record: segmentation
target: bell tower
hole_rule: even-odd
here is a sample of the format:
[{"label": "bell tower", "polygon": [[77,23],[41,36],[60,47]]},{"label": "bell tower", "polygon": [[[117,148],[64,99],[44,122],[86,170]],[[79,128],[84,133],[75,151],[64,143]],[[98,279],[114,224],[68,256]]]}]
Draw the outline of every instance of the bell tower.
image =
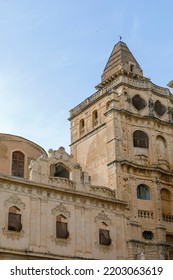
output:
[{"label": "bell tower", "polygon": [[[70,111],[71,131],[71,152],[74,156],[74,160],[82,166],[82,169],[89,173],[92,185],[103,186],[115,191],[115,198],[127,202],[127,209],[129,212],[128,229],[126,238],[129,257],[134,259],[144,251],[149,255],[152,250],[153,254],[148,257],[152,259],[163,258],[172,258],[173,254],[173,235],[172,231],[173,215],[173,156],[173,97],[168,88],[164,88],[154,84],[147,78],[143,76],[143,71],[125,43],[120,40],[114,47],[102,74],[101,81],[96,87],[96,92]],[[172,80],[167,86],[172,87],[173,85]]]},{"label": "bell tower", "polygon": [[143,71],[125,43],[120,40],[114,47],[104,69],[101,79],[101,83],[96,86],[96,92],[70,111],[71,133],[71,152],[74,156],[76,162],[80,163],[83,169],[91,175],[92,184],[106,186],[112,189],[116,189],[118,184],[117,177],[119,173],[117,169],[120,161],[127,159],[128,153],[128,144],[125,143],[127,135],[126,126],[123,122],[124,117],[123,112],[129,107],[128,98],[128,79],[144,83],[148,80],[143,77]]}]

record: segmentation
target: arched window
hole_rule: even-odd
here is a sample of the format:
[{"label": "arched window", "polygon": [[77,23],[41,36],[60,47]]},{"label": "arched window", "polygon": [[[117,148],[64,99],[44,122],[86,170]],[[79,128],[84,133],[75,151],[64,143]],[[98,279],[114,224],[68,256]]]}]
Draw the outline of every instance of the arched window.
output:
[{"label": "arched window", "polygon": [[111,244],[112,241],[111,240],[109,231],[108,226],[105,222],[102,222],[99,230],[99,244],[103,245],[107,245],[107,246]]},{"label": "arched window", "polygon": [[56,238],[62,238],[67,239],[69,236],[68,227],[67,229],[68,223],[67,225],[66,217],[61,214],[57,216],[56,217]]},{"label": "arched window", "polygon": [[12,175],[15,176],[20,177],[24,177],[24,158],[25,158],[23,153],[19,151],[15,151],[14,153],[13,151],[12,158]]},{"label": "arched window", "polygon": [[64,164],[60,163],[56,163],[58,164],[54,164],[50,166],[50,176],[56,177],[60,177],[68,179],[70,178],[70,173],[69,171]]},{"label": "arched window", "polygon": [[138,184],[137,191],[137,198],[140,199],[146,200],[150,200],[150,192],[148,186],[147,186],[143,184],[139,185]]},{"label": "arched window", "polygon": [[159,135],[156,138],[156,143],[155,143],[157,154],[158,160],[168,159],[167,154],[167,145],[166,140],[163,136]]},{"label": "arched window", "polygon": [[148,148],[149,145],[148,136],[146,133],[140,130],[136,130],[133,134],[133,139],[134,147],[147,148]]},{"label": "arched window", "polygon": [[92,114],[92,121],[93,127],[97,126],[98,124],[98,114],[97,110],[94,110]]},{"label": "arched window", "polygon": [[79,128],[80,134],[83,134],[85,131],[85,123],[84,119],[81,119],[79,123]]},{"label": "arched window", "polygon": [[20,209],[18,207],[14,206],[13,206],[9,208],[8,219],[8,230],[13,231],[20,232],[22,229],[21,218]]},{"label": "arched window", "polygon": [[162,189],[161,189],[160,193],[161,197],[162,213],[165,214],[170,214],[171,212],[171,195],[170,191],[164,188]]}]

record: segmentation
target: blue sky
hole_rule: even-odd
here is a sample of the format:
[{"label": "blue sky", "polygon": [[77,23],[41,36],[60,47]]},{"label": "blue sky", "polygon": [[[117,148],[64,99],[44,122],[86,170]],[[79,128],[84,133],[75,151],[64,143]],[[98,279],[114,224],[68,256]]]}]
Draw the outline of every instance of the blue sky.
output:
[{"label": "blue sky", "polygon": [[56,149],[60,146],[64,146],[68,152],[70,143],[69,116],[69,111],[83,100],[95,92],[95,87],[99,82],[105,65],[114,46],[119,40],[119,35],[122,34],[122,39],[127,45],[137,60],[143,70],[145,76],[151,78],[152,82],[166,88],[168,82],[173,79],[173,0],[167,0],[140,0],[46,0],[0,0],[0,132],[18,135],[37,143],[45,149]]}]

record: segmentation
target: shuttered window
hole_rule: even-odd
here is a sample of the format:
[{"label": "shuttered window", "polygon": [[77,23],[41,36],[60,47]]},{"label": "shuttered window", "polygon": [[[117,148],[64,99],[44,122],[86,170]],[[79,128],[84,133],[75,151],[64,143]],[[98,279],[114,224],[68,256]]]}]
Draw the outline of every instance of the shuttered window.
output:
[{"label": "shuttered window", "polygon": [[109,234],[109,230],[101,229],[99,229],[99,243],[102,245],[110,245],[111,243],[111,239]]},{"label": "shuttered window", "polygon": [[56,221],[56,238],[63,238],[67,239],[69,237],[69,233],[67,228],[67,224],[66,222]]},{"label": "shuttered window", "polygon": [[20,232],[22,228],[21,219],[21,214],[13,213],[9,213],[8,218],[8,230]]}]

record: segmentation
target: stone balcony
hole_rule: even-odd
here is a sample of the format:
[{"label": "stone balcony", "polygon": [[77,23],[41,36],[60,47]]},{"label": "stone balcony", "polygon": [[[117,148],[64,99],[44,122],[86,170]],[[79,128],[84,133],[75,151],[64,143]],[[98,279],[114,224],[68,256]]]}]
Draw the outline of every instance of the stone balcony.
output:
[{"label": "stone balcony", "polygon": [[163,212],[162,217],[163,221],[171,223],[173,223],[173,215],[169,214],[164,214]]},{"label": "stone balcony", "polygon": [[55,177],[49,177],[48,184],[50,184],[54,186],[69,190],[75,190],[76,188],[76,183],[72,181],[65,178]]},{"label": "stone balcony", "polygon": [[153,211],[143,210],[138,210],[138,217],[141,218],[149,219],[153,219]]}]

